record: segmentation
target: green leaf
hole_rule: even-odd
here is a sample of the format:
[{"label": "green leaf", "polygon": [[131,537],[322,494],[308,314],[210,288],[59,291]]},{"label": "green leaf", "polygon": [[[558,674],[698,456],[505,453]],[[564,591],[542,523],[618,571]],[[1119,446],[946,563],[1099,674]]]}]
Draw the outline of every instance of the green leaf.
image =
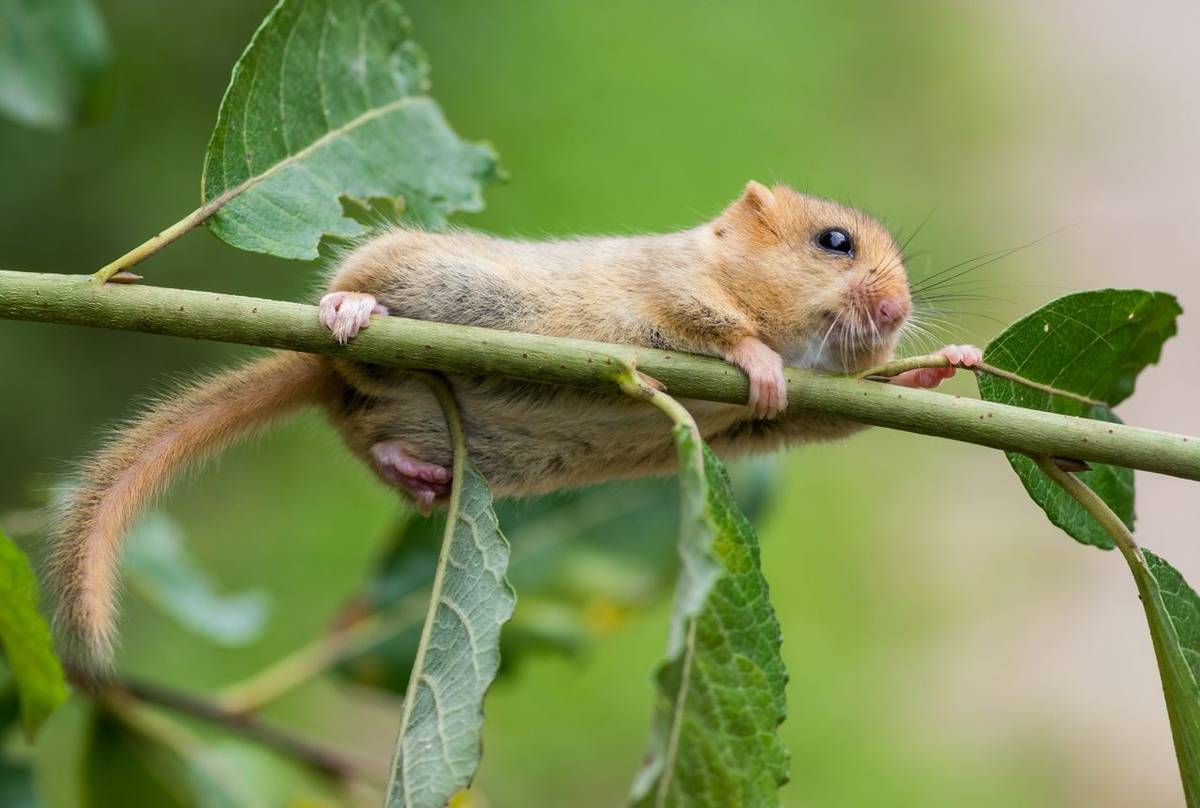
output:
[{"label": "green leaf", "polygon": [[455,439],[455,468],[447,522],[425,622],[417,648],[404,705],[387,798],[389,808],[441,808],[459,790],[469,785],[480,760],[484,697],[500,665],[500,628],[512,615],[516,598],[505,577],[509,559],[509,545],[499,528],[488,484],[466,456],[458,414],[450,412],[449,392],[441,395]]},{"label": "green leaf", "polygon": [[[524,500],[504,500],[494,507],[512,548],[508,578],[522,598],[501,638],[502,676],[518,667],[527,655],[548,652],[574,654],[586,647],[595,637],[618,627],[625,617],[657,601],[672,585],[678,564],[676,541],[680,508],[677,483],[670,479],[648,479],[633,483],[611,483]],[[339,665],[338,672],[359,684],[403,693],[408,683],[421,625],[421,614],[409,608],[415,597],[424,598],[432,582],[444,526],[441,512],[430,518],[404,517],[355,608],[386,614],[390,625],[400,625],[393,635],[352,654]],[[759,459],[736,466],[733,480],[741,502],[751,519],[766,506],[772,484],[772,462]],[[398,622],[400,611],[413,616]]]},{"label": "green leaf", "polygon": [[[1157,362],[1164,342],[1176,333],[1175,318],[1182,312],[1175,298],[1168,294],[1137,290],[1106,289],[1079,293],[1059,298],[1008,327],[985,348],[984,361],[1029,380],[1076,396],[1051,393],[986,373],[977,374],[981,396],[987,400],[1029,408],[1120,423],[1112,408],[1132,394],[1138,374],[1148,365]],[[1071,497],[1046,477],[1033,461],[1023,455],[1008,453],[1008,459],[1032,498],[1044,509],[1051,522],[1081,542],[1107,549],[1114,547],[1110,535]],[[1129,469],[1094,463],[1092,470],[1078,474],[1132,530],[1134,519],[1134,478]]]},{"label": "green leaf", "polygon": [[1200,597],[1168,562],[1144,549],[1145,566],[1135,563],[1130,565],[1142,597],[1159,668],[1185,794],[1188,806],[1200,806],[1200,647]]},{"label": "green leaf", "polygon": [[59,129],[75,124],[95,121],[107,114],[111,99],[109,76],[111,57],[103,21],[90,0],[0,0],[0,110],[14,119],[30,126]]},{"label": "green leaf", "polygon": [[[502,675],[513,668],[526,653],[551,650],[573,653],[590,640],[584,613],[602,603],[623,612],[650,603],[671,581],[675,566],[674,539],[678,510],[674,484],[662,479],[636,485],[605,485],[578,491],[561,492],[534,499],[496,503],[495,511],[513,548],[507,577],[523,598],[501,639]],[[431,518],[405,517],[356,606],[387,614],[390,622],[418,596],[423,597],[433,582],[445,521],[440,512]],[[421,627],[420,615],[414,615],[383,642],[374,643],[342,661],[338,672],[360,684],[405,693]]]},{"label": "green leaf", "polygon": [[129,537],[123,559],[126,580],[147,599],[184,626],[222,645],[235,646],[247,644],[260,636],[267,623],[269,601],[264,592],[256,591],[219,595],[211,578],[186,551],[181,528],[163,512],[152,512],[141,519]]},{"label": "green leaf", "polygon": [[26,556],[10,539],[0,533],[0,638],[20,699],[22,724],[27,737],[32,738],[41,724],[67,696],[62,667],[53,649],[50,632],[38,608],[39,595],[36,579]]},{"label": "green leaf", "polygon": [[[1195,681],[1200,682],[1200,598],[1177,571],[1166,561],[1143,548],[1148,568],[1154,577],[1178,644]],[[1200,710],[1200,699],[1196,706]]]},{"label": "green leaf", "polygon": [[497,174],[496,158],[489,146],[464,142],[451,129],[429,94],[427,59],[410,37],[409,22],[396,0],[281,0],[260,27],[234,69],[206,155],[201,194],[206,204],[231,196],[208,222],[211,231],[235,247],[289,258],[316,259],[322,236],[350,238],[365,232],[361,223],[343,213],[342,200],[402,199],[407,214],[427,226],[439,226],[455,210],[477,211],[482,208],[481,185]]},{"label": "green leaf", "polygon": [[679,547],[682,563],[666,658],[657,673],[658,690],[646,762],[635,780],[631,796],[637,806],[777,805],[777,789],[787,780],[788,756],[776,732],[786,713],[785,688],[787,676],[780,653],[781,635],[761,570],[756,534],[734,502],[725,468],[687,426],[674,427],[679,456],[682,515]]}]

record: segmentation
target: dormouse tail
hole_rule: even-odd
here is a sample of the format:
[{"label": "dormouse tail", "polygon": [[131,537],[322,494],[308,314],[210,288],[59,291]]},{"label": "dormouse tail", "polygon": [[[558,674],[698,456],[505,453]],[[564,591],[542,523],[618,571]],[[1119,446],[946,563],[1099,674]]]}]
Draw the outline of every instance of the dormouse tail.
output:
[{"label": "dormouse tail", "polygon": [[70,493],[57,522],[57,535],[51,558],[51,573],[57,593],[56,628],[67,650],[82,663],[104,665],[110,656],[117,613],[118,563],[122,538],[139,512],[168,486],[178,471],[198,465],[246,433],[266,426],[281,416],[324,399],[330,388],[329,370],[314,356],[281,352],[219,374],[170,395],[115,434],[111,442],[82,465],[80,485]]}]

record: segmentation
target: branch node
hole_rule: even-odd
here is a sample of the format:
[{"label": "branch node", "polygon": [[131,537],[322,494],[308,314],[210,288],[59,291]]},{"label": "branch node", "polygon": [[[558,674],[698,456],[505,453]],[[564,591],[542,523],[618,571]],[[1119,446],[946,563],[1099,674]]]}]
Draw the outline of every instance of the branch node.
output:
[{"label": "branch node", "polygon": [[1092,466],[1087,462],[1083,460],[1072,458],[1054,456],[1051,459],[1058,468],[1070,473],[1084,472],[1092,470]]}]

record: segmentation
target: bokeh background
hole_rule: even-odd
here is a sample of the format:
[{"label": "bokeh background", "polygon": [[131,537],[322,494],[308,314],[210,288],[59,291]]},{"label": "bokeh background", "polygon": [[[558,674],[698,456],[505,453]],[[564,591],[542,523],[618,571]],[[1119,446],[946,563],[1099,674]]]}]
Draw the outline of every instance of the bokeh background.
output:
[{"label": "bokeh background", "polygon": [[[489,190],[487,210],[460,223],[502,234],[631,233],[685,227],[718,211],[748,179],[777,180],[865,207],[906,232],[933,213],[912,245],[914,278],[976,255],[1050,237],[977,273],[972,296],[946,317],[946,340],[984,342],[1005,322],[1065,291],[1114,285],[1172,290],[1187,310],[1200,295],[1197,180],[1199,10],[1189,2],[953,2],[515,3],[409,0],[417,38],[432,56],[435,94],[461,134],[495,143],[512,181]],[[791,712],[781,731],[792,753],[792,781],[781,794],[785,806],[1182,805],[1161,692],[1135,591],[1119,557],[1077,545],[1046,522],[996,452],[875,429],[846,442],[791,450],[778,465],[774,497],[760,518],[764,563],[784,632]],[[55,135],[0,124],[0,264],[9,269],[88,272],[195,207],[202,156],[230,68],[271,3],[261,0],[177,3],[101,1],[117,59],[116,108],[106,124]],[[305,417],[233,453],[167,500],[192,552],[229,589],[263,588],[273,600],[271,629],[256,644],[232,650],[209,644],[129,595],[121,667],[198,691],[231,683],[303,643],[329,619],[381,550],[397,504],[341,453],[329,428]],[[650,711],[650,673],[664,643],[668,603],[603,619],[599,638],[581,656],[533,655],[491,692],[479,795],[493,806],[620,804],[641,754]],[[0,321],[0,515],[39,506],[50,488],[114,423],[172,380],[249,355],[246,349],[156,337]],[[301,300],[318,289],[323,267],[240,253],[199,231],[143,265],[152,283]],[[274,708],[271,718],[387,757],[396,703],[321,681]],[[1147,371],[1122,416],[1139,425],[1196,432],[1200,336],[1187,315],[1161,366]],[[1181,482],[1138,474],[1139,537],[1200,581],[1194,492]],[[41,784],[49,804],[72,805],[72,795],[43,767]],[[40,754],[52,759],[58,726],[51,726]]]}]

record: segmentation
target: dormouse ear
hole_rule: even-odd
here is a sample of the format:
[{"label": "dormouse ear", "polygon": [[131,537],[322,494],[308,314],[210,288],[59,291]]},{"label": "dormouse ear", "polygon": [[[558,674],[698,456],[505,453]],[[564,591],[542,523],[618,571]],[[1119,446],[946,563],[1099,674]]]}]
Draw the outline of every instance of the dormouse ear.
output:
[{"label": "dormouse ear", "polygon": [[739,203],[756,212],[767,212],[775,206],[776,200],[773,192],[767,187],[757,181],[751,180],[747,184]]},{"label": "dormouse ear", "polygon": [[725,229],[725,224],[732,224],[744,233],[748,231],[755,235],[769,239],[776,236],[776,211],[777,201],[773,191],[761,183],[752,180],[747,184],[743,193],[725,212],[718,220],[716,227],[717,235],[722,235]]}]

